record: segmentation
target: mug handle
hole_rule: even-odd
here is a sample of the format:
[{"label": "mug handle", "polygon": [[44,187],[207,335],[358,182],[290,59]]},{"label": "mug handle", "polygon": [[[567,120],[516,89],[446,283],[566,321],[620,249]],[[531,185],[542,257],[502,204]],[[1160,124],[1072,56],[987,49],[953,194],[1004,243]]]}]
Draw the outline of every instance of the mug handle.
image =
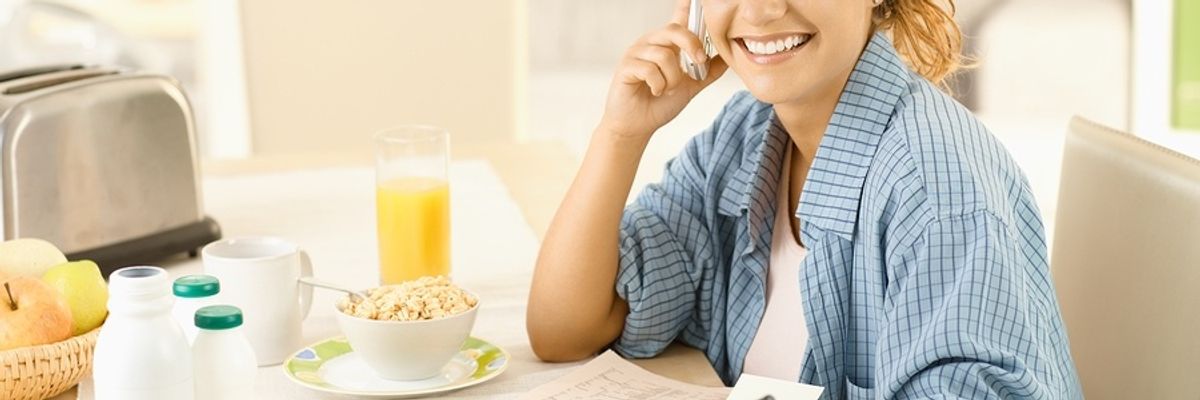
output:
[{"label": "mug handle", "polygon": [[[299,305],[302,313],[301,320],[306,319],[311,310],[312,302],[313,286],[302,284],[298,279],[297,284],[300,288]],[[306,251],[300,250],[299,253],[301,264],[301,277],[313,277],[312,261]]]}]

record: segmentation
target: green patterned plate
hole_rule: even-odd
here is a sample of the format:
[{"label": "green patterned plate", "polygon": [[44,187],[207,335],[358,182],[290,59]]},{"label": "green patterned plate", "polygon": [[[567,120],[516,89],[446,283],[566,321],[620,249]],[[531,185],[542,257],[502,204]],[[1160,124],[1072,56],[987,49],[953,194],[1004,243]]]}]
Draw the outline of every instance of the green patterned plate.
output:
[{"label": "green patterned plate", "polygon": [[283,365],[285,373],[291,380],[301,385],[318,391],[356,396],[393,398],[425,396],[457,390],[482,383],[499,375],[507,368],[510,357],[506,351],[484,340],[473,337],[468,338],[460,351],[443,369],[441,375],[420,381],[396,381],[380,378],[356,355],[344,337],[334,337],[311,345],[292,355]]}]

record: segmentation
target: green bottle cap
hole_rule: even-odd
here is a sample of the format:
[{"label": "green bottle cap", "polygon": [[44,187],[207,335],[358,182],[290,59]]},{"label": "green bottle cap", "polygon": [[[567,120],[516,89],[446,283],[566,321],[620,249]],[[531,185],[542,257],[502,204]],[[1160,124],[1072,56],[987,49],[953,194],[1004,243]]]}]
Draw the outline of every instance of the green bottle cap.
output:
[{"label": "green bottle cap", "polygon": [[215,305],[201,308],[197,310],[194,319],[195,326],[202,329],[215,330],[220,330],[234,328],[242,325],[243,321],[242,312],[239,308],[229,305]]},{"label": "green bottle cap", "polygon": [[176,297],[189,298],[199,298],[212,296],[217,294],[220,290],[219,282],[215,277],[208,275],[188,275],[179,278],[174,281],[173,288],[173,292]]}]

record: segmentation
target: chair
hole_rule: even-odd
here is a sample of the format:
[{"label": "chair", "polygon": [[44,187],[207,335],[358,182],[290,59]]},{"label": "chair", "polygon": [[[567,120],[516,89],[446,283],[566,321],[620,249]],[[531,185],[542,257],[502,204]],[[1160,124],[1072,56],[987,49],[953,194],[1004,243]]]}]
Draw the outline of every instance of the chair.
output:
[{"label": "chair", "polygon": [[1200,162],[1137,137],[1076,117],[1071,121],[1065,147],[1052,260],[1052,271],[1074,358],[1087,399],[1200,399],[1200,386],[1195,383],[1195,373],[1200,370]]}]

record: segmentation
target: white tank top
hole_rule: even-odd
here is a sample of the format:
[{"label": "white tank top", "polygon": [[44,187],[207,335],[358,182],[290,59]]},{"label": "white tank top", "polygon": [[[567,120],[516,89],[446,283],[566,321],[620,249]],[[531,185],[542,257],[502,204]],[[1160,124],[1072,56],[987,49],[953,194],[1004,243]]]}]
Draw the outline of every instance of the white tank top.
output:
[{"label": "white tank top", "polygon": [[797,242],[789,220],[795,212],[789,209],[787,184],[790,174],[790,160],[792,151],[790,147],[785,158],[784,169],[778,191],[776,216],[774,223],[766,288],[766,305],[764,314],[744,362],[743,369],[745,373],[795,382],[799,379],[800,370],[809,334],[806,327],[799,281],[800,266],[808,251]]}]

